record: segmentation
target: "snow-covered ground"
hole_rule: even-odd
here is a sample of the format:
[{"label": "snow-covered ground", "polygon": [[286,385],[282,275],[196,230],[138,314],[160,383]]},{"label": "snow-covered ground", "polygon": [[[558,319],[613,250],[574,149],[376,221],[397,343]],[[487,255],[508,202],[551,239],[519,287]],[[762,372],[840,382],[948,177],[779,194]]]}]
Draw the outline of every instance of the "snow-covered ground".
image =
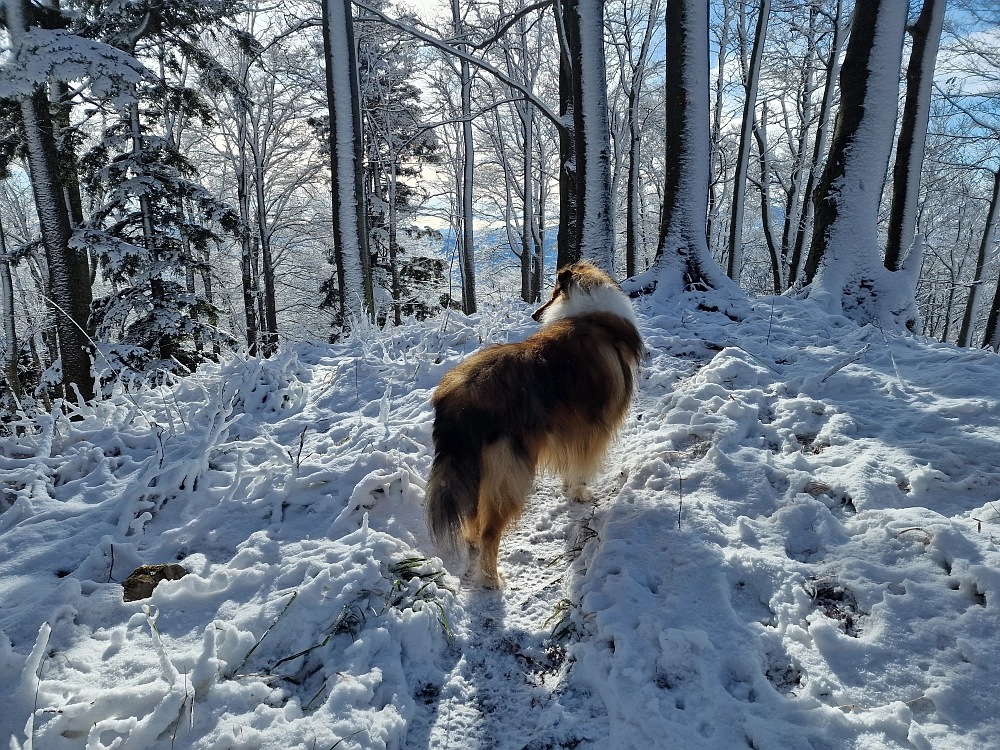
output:
[{"label": "snow-covered ground", "polygon": [[[462,581],[463,561],[435,558],[422,518],[422,486],[430,464],[430,393],[444,371],[484,344],[526,337],[534,327],[521,306],[365,335],[343,345],[301,344],[268,361],[229,359],[169,386],[115,398],[0,439],[0,733],[15,748],[531,748],[752,748],[772,750],[855,748],[986,748],[1000,745],[1000,357],[906,336],[892,336],[821,313],[813,303],[781,298],[719,303],[693,294],[666,305],[640,301],[640,321],[650,352],[635,405],[590,506],[566,501],[552,478],[540,477],[526,515],[500,548],[507,589],[479,590]],[[190,574],[158,585],[151,599],[124,604],[120,582],[139,564],[180,562]]]}]

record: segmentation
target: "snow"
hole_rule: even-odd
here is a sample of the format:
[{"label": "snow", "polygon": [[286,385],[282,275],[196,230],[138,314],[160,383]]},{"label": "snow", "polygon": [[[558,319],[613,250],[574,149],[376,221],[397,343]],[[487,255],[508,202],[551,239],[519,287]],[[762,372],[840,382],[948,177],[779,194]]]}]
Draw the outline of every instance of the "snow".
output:
[{"label": "snow", "polygon": [[[526,515],[500,548],[507,589],[479,590],[463,578],[467,560],[435,557],[422,519],[423,480],[430,466],[431,392],[444,372],[484,344],[524,338],[536,328],[521,305],[381,331],[359,327],[345,344],[295,344],[269,361],[229,357],[184,379],[75,408],[76,421],[54,412],[31,429],[0,438],[0,732],[14,748],[544,748],[977,748],[994,746],[1000,721],[997,629],[1000,613],[1000,372],[996,355],[860,326],[809,301],[784,297],[726,301],[701,293],[637,302],[637,315],[649,352],[633,409],[589,504],[566,501],[551,477],[540,477]],[[189,575],[159,584],[149,600],[123,603],[120,582],[138,565],[180,561]]]}]

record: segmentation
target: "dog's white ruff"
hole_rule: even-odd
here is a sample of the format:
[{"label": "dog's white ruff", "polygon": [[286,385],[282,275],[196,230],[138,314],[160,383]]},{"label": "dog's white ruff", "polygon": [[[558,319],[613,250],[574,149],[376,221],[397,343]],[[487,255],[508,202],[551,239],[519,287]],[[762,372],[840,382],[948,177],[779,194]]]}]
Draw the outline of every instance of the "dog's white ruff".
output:
[{"label": "dog's white ruff", "polygon": [[548,324],[564,318],[568,318],[587,313],[600,312],[616,314],[633,324],[638,330],[638,322],[629,299],[617,288],[610,286],[599,286],[587,291],[575,286],[570,289],[568,294],[562,294],[546,309],[542,316],[542,324]]}]

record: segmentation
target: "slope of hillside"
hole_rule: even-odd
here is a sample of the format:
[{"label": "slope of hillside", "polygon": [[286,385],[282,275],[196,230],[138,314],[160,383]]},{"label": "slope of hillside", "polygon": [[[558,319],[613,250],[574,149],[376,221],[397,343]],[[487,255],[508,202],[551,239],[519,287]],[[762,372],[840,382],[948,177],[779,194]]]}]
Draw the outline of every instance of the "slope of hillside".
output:
[{"label": "slope of hillside", "polygon": [[[422,517],[423,482],[430,465],[430,394],[443,372],[481,345],[526,337],[534,326],[520,306],[386,331],[367,331],[345,345],[299,344],[267,362],[230,357],[173,384],[82,407],[75,422],[55,414],[0,440],[0,732],[14,748],[572,748],[980,748],[995,744],[1000,722],[1000,645],[1000,360],[994,355],[881,332],[822,314],[808,302],[779,298],[724,303],[694,294],[669,305],[638,304],[649,353],[634,407],[589,506],[564,500],[553,478],[540,477],[525,516],[500,549],[509,587],[489,592],[463,582],[464,560],[435,557]],[[160,584],[148,600],[123,603],[121,581],[139,565],[179,562],[189,575]]]}]

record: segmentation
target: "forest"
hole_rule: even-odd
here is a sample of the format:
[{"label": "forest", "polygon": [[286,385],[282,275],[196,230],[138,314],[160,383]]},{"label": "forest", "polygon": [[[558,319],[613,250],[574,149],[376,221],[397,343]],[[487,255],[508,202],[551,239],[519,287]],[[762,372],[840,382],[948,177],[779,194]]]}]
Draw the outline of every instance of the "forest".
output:
[{"label": "forest", "polygon": [[354,327],[422,320],[507,299],[540,300],[555,268],[584,256],[639,293],[704,287],[755,296],[787,293],[827,301],[831,310],[965,346],[997,348],[998,87],[997,12],[991,3],[926,1],[907,9],[902,2],[715,2],[592,0],[397,6],[380,1],[266,4],[215,1],[38,4],[19,0],[4,4],[5,51],[0,78],[0,243],[5,411],[47,402],[74,384],[85,400],[115,379],[155,382],[234,348],[269,357],[283,343],[313,338],[337,340]]}]

